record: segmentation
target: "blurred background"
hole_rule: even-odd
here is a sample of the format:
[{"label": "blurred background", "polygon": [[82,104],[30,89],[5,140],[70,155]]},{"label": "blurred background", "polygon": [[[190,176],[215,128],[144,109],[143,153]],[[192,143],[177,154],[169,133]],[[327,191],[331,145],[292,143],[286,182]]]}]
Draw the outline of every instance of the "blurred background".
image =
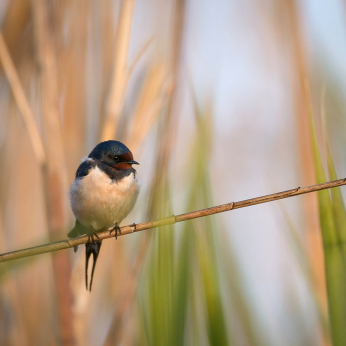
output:
[{"label": "blurred background", "polygon": [[[125,142],[140,163],[137,170],[142,186],[139,199],[133,211],[122,224],[137,223],[317,183],[315,178],[309,115],[313,116],[317,141],[322,146],[327,141],[339,178],[346,175],[344,155],[345,141],[346,36],[345,1],[245,0],[219,0],[210,2],[191,0],[101,0],[74,1],[62,0],[1,0],[0,5],[0,155],[1,167],[0,192],[0,253],[7,252],[65,238],[75,222],[68,201],[68,190],[80,161],[101,140],[116,139]],[[331,345],[330,339],[322,246],[316,193],[280,201],[251,207],[105,241],[96,268],[92,293],[86,292],[84,278],[85,254],[83,246],[75,255],[72,249],[0,264],[0,345]],[[322,148],[321,156],[324,161],[327,153]]]}]

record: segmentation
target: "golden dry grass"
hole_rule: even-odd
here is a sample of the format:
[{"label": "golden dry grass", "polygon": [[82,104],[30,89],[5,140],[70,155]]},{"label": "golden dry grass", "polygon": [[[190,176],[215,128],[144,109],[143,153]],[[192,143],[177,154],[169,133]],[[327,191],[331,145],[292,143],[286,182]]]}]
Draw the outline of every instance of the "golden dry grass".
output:
[{"label": "golden dry grass", "polygon": [[[136,13],[144,6],[133,0],[112,1],[26,0],[12,0],[8,4],[0,32],[1,93],[0,100],[1,122],[5,127],[0,139],[0,159],[3,168],[0,183],[0,251],[4,252],[66,237],[74,221],[68,203],[68,189],[81,158],[86,155],[97,142],[109,139],[120,139],[131,149],[136,160],[151,163],[138,168],[150,177],[143,186],[138,204],[128,220],[136,223],[172,214],[175,200],[185,212],[213,205],[213,184],[208,166],[215,140],[213,109],[211,101],[203,108],[191,85],[187,93],[181,86],[190,72],[183,59],[185,34],[189,16],[189,3],[183,0],[153,1],[143,14]],[[181,344],[216,345],[229,344],[268,345],[274,343],[267,334],[252,295],[256,288],[248,287],[235,253],[221,231],[230,227],[210,218],[119,239],[105,241],[95,274],[95,283],[91,294],[84,289],[84,249],[80,248],[77,254],[67,251],[2,265],[0,271],[0,343],[6,345],[99,345],[174,345]],[[254,6],[267,22],[265,36],[275,36],[277,46],[282,47],[282,41],[290,46],[291,91],[296,117],[302,176],[309,180],[313,168],[311,159],[306,95],[303,83],[307,73],[303,37],[296,2],[283,0],[275,4],[274,15],[266,12],[261,1],[254,1]],[[326,310],[320,236],[317,231],[315,198],[309,197],[303,201],[309,208],[305,223],[307,242],[294,241],[292,246],[300,245],[297,256],[303,256],[312,272],[306,278],[319,311],[317,336],[305,337],[305,324],[296,310],[293,320],[302,326],[303,331],[295,337],[303,344],[330,344],[325,332]],[[185,144],[183,156],[177,149],[179,126],[185,115],[181,113],[180,106],[184,101],[179,92],[191,102],[195,118],[190,128],[183,129]],[[141,36],[135,21],[136,16],[150,14],[154,19],[153,32],[146,37]],[[181,174],[176,167],[184,167],[184,174],[189,177],[178,197],[173,176]]]}]

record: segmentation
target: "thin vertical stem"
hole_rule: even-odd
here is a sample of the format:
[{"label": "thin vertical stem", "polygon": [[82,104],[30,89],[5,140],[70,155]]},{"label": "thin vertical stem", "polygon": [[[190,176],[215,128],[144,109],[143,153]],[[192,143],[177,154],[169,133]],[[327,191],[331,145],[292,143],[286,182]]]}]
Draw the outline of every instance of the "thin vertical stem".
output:
[{"label": "thin vertical stem", "polygon": [[[44,173],[46,188],[46,198],[48,209],[48,218],[49,234],[54,235],[67,230],[67,203],[65,195],[65,191],[67,191],[65,166],[63,148],[63,143],[59,112],[56,57],[54,43],[54,37],[52,23],[49,18],[49,1],[45,0],[32,0],[34,21],[34,28],[41,89],[41,106],[44,122],[46,138],[47,168]],[[53,257],[53,268],[55,276],[56,297],[58,302],[60,329],[60,337],[63,345],[74,345],[74,340],[71,305],[72,307],[72,295],[69,288],[70,274],[70,258],[67,252],[61,253]]]},{"label": "thin vertical stem", "polygon": [[134,8],[134,0],[123,0],[121,6],[115,42],[114,53],[114,59],[113,72],[110,89],[107,102],[105,123],[102,129],[101,137],[101,141],[113,139],[116,133],[124,101],[125,93],[128,80],[127,61],[131,34],[133,10]]},{"label": "thin vertical stem", "polygon": [[[310,104],[307,84],[308,72],[303,37],[296,0],[284,0],[285,4],[286,12],[288,16],[292,39],[293,57],[293,66],[295,73],[295,83],[293,86],[293,95],[295,99],[295,116],[297,135],[299,150],[300,165],[304,184],[309,184],[315,181],[312,144],[309,122],[310,112]],[[326,285],[324,271],[323,249],[320,229],[317,217],[317,199],[315,195],[309,195],[304,198],[305,232],[307,239],[308,252],[312,262],[318,295],[323,307],[327,312]]]},{"label": "thin vertical stem", "polygon": [[0,30],[0,59],[6,76],[8,80],[15,100],[18,107],[29,136],[36,157],[38,162],[41,166],[44,165],[46,159],[43,145],[39,131],[32,111],[19,78],[17,71],[11,57],[2,33]]}]

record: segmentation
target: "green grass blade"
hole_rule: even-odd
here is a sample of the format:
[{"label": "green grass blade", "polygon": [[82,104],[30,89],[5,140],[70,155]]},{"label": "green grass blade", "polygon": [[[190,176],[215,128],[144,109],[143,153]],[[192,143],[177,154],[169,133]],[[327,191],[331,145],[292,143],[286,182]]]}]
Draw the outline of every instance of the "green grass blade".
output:
[{"label": "green grass blade", "polygon": [[[334,346],[341,346],[346,345],[346,269],[344,259],[346,253],[341,244],[337,228],[338,224],[336,220],[335,213],[336,208],[332,204],[328,190],[318,192],[318,201],[320,217],[320,222],[323,242],[325,261],[325,268],[327,289],[330,327]],[[314,127],[311,121],[314,160],[317,183],[326,182],[326,177],[317,143]],[[337,209],[340,214],[340,200]]]},{"label": "green grass blade", "polygon": [[[341,189],[339,187],[331,189],[332,203],[333,212],[339,238],[342,243],[346,242],[346,215],[345,208],[341,192]],[[329,175],[331,180],[338,180],[334,165],[331,155],[330,150],[327,144],[327,158]]]}]

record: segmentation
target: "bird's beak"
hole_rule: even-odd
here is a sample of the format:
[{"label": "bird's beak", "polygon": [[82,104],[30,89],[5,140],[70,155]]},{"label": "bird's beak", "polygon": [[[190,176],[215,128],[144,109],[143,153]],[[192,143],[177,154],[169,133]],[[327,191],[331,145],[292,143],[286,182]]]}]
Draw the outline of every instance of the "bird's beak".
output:
[{"label": "bird's beak", "polygon": [[133,160],[130,161],[128,161],[124,163],[131,164],[135,164],[139,165],[139,163]]}]

